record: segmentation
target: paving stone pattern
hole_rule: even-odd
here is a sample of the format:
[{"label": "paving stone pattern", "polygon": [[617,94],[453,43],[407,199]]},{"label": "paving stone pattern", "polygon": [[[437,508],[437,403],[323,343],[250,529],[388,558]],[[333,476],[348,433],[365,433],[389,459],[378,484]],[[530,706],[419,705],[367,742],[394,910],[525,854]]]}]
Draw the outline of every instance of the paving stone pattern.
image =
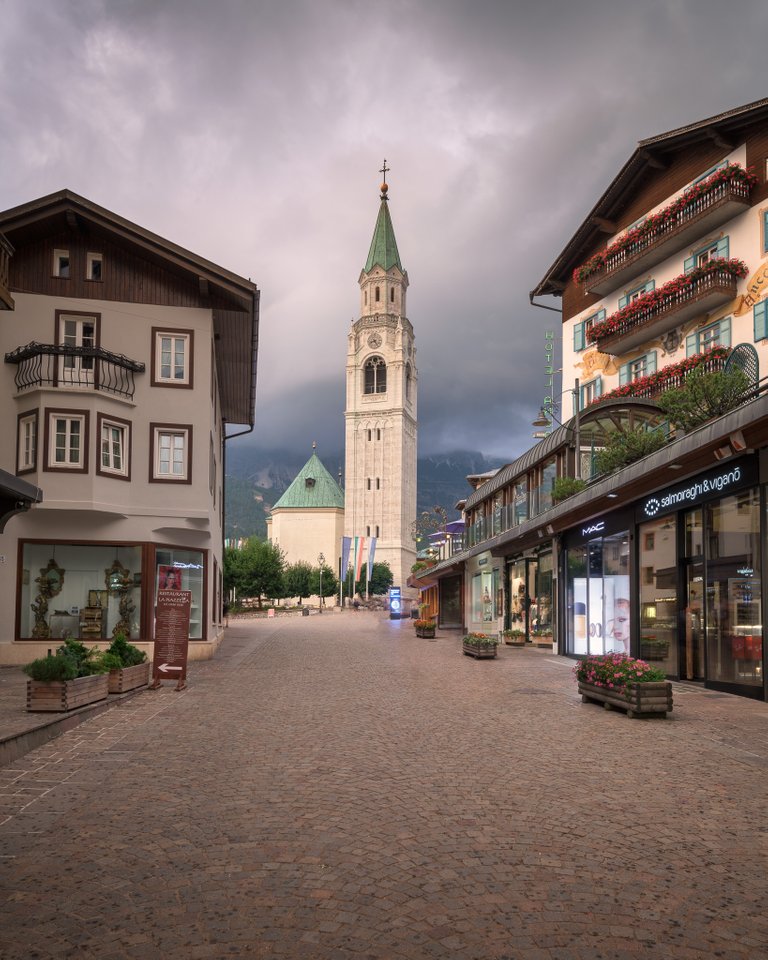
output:
[{"label": "paving stone pattern", "polygon": [[544,651],[504,648],[495,662],[462,657],[457,636],[416,640],[412,625],[365,613],[342,615],[233,623],[217,659],[192,667],[188,691],[143,692],[0,770],[1,954],[2,959],[197,960],[232,957],[392,960],[547,960],[759,958],[768,956],[767,877],[768,705],[676,684],[673,720],[637,720],[579,701],[569,662]]}]

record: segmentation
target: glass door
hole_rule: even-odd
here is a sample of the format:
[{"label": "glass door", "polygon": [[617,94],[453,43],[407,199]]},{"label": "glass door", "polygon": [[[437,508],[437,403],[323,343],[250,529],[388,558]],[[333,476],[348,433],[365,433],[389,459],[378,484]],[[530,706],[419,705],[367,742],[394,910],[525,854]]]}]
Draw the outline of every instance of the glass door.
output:
[{"label": "glass door", "polygon": [[704,574],[704,566],[702,561],[691,561],[686,566],[686,592],[685,625],[681,653],[680,677],[688,680],[703,681],[705,677],[705,606],[706,596]]},{"label": "glass door", "polygon": [[93,386],[95,361],[93,351],[96,345],[96,327],[95,318],[91,317],[61,316],[60,321],[60,343],[68,350],[60,359],[58,375],[60,385]]}]

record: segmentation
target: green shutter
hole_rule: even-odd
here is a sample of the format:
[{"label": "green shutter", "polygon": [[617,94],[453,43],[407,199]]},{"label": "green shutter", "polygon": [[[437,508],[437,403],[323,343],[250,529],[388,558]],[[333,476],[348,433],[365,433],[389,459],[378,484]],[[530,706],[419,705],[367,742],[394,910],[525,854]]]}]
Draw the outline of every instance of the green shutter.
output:
[{"label": "green shutter", "polygon": [[602,395],[602,378],[598,377],[595,382],[594,397],[598,397]]},{"label": "green shutter", "polygon": [[646,354],[646,375],[654,374],[657,370],[657,351],[653,350]]},{"label": "green shutter", "polygon": [[731,345],[731,318],[727,317],[720,321],[719,322],[719,327],[718,344],[729,349]]},{"label": "green shutter", "polygon": [[602,322],[606,317],[606,310],[602,307],[595,315],[595,322]]},{"label": "green shutter", "polygon": [[583,322],[577,322],[574,327],[574,351],[582,351],[585,347],[584,324]]},{"label": "green shutter", "polygon": [[624,296],[619,299],[618,306],[618,310],[620,310],[627,306],[629,300],[629,296]]},{"label": "green shutter", "polygon": [[684,273],[689,273],[693,271],[695,263],[695,256],[690,257],[685,259],[684,264]]},{"label": "green shutter", "polygon": [[768,252],[768,210],[763,213],[763,253]]},{"label": "green shutter", "polygon": [[725,236],[718,240],[716,254],[717,258],[728,259],[729,255],[729,237]]},{"label": "green shutter", "polygon": [[623,386],[629,383],[631,380],[630,364],[628,363],[623,365],[619,369],[619,386]]},{"label": "green shutter", "polygon": [[754,340],[757,341],[768,337],[768,301],[763,300],[754,305],[753,312],[754,334]]},{"label": "green shutter", "polygon": [[694,333],[686,337],[686,356],[688,357],[694,355],[699,352],[699,347],[698,334]]}]

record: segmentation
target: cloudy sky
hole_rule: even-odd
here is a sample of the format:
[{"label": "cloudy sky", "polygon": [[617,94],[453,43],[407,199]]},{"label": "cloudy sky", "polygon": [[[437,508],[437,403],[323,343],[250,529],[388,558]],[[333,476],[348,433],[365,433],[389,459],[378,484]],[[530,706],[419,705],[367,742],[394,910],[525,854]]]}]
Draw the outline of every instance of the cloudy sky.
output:
[{"label": "cloudy sky", "polygon": [[544,339],[559,317],[529,305],[528,296],[638,140],[768,96],[765,62],[768,10],[764,0],[609,0],[389,0],[0,0],[0,210],[66,187],[259,284],[262,293],[256,445],[335,451],[342,447],[346,334],[358,311],[358,275],[365,261],[378,209],[379,167],[388,159],[391,211],[402,261],[410,277],[408,310],[417,336],[421,454],[465,448],[510,458],[531,446],[532,420],[544,396]]}]

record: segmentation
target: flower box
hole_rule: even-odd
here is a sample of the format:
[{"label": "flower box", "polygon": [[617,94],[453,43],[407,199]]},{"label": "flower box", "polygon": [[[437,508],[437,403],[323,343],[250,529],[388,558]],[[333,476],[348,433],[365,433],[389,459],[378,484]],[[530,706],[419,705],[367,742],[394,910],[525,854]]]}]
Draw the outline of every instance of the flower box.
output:
[{"label": "flower box", "polygon": [[515,630],[508,631],[504,631],[503,634],[504,642],[508,645],[520,647],[525,646],[525,635],[523,631]]},{"label": "flower box", "polygon": [[464,637],[462,643],[462,649],[464,654],[479,659],[492,659],[497,657],[497,639],[483,634],[474,633]]},{"label": "flower box", "polygon": [[110,694],[120,694],[149,684],[150,665],[149,661],[133,666],[110,670],[108,674],[108,690]]},{"label": "flower box", "polygon": [[602,703],[605,709],[625,709],[629,718],[640,716],[664,716],[673,709],[672,687],[670,681],[646,682],[630,684],[625,687],[611,689],[578,680],[578,691],[582,698],[582,702]]},{"label": "flower box", "polygon": [[108,674],[98,674],[64,681],[51,681],[27,680],[27,712],[65,712],[107,698],[108,694]]}]

